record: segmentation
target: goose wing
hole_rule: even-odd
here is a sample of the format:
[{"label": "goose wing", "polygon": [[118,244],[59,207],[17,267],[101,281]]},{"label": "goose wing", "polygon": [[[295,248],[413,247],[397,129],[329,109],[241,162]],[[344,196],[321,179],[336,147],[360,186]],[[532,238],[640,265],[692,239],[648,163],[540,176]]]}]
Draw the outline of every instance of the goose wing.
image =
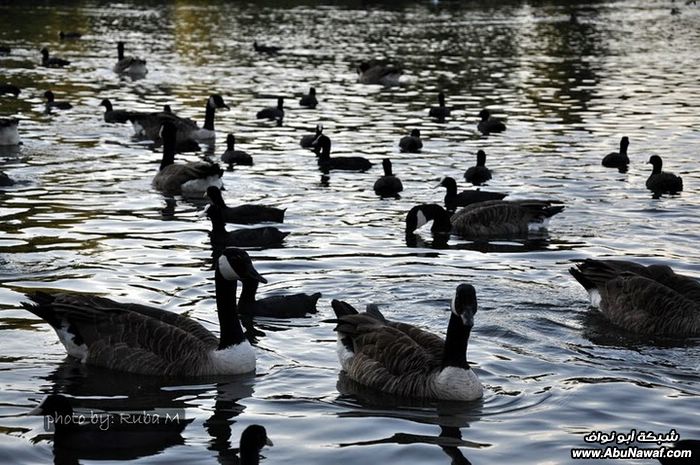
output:
[{"label": "goose wing", "polygon": [[461,235],[482,237],[492,235],[505,235],[526,234],[530,223],[540,221],[553,215],[563,210],[564,206],[552,206],[552,202],[535,200],[507,201],[494,200],[476,203],[465,207],[454,214],[451,219],[454,232]]},{"label": "goose wing", "polygon": [[175,193],[180,192],[183,184],[189,181],[199,179],[205,179],[211,176],[216,176],[221,177],[223,173],[218,164],[203,162],[193,162],[181,164],[171,164],[161,169],[154,178],[153,184],[156,189],[166,192]]}]

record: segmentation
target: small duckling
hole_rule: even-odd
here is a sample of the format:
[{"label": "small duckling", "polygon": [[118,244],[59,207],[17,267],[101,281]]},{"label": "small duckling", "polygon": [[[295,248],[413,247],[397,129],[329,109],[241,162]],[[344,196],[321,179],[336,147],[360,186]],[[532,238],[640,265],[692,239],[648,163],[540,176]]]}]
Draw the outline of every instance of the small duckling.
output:
[{"label": "small duckling", "polygon": [[413,129],[409,136],[402,137],[399,142],[399,145],[401,152],[416,153],[420,151],[423,146],[422,142],[420,138],[420,131],[417,129]]}]

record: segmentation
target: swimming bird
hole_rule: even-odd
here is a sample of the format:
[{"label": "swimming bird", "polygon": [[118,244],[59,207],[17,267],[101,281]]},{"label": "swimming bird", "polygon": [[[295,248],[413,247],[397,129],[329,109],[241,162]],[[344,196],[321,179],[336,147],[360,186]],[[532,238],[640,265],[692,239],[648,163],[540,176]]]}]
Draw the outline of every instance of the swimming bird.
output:
[{"label": "swimming bird", "polygon": [[79,32],[73,31],[63,32],[65,31],[60,31],[59,34],[59,39],[62,40],[73,40],[80,39],[83,35]]},{"label": "swimming bird", "polygon": [[417,153],[423,148],[423,144],[420,138],[420,129],[413,129],[410,133],[410,135],[402,137],[399,142],[399,147],[402,152]]},{"label": "swimming bird", "polygon": [[143,75],[147,74],[146,60],[131,56],[125,57],[124,50],[125,45],[123,41],[119,41],[117,44],[117,48],[118,54],[117,61],[113,67],[113,72],[120,74]]},{"label": "swimming bird", "polygon": [[629,140],[627,136],[623,136],[620,141],[620,147],[619,152],[612,152],[605,156],[602,161],[602,166],[610,168],[617,168],[621,172],[625,172],[630,162],[627,154],[627,150],[629,145]]},{"label": "swimming bird", "polygon": [[299,102],[300,106],[314,109],[318,105],[318,101],[316,97],[316,91],[314,87],[310,87],[309,94],[302,96]]},{"label": "swimming bird", "polygon": [[64,110],[72,108],[72,104],[68,102],[64,101],[55,101],[55,96],[51,90],[47,90],[44,94],[44,98],[47,100],[46,105],[46,110],[47,112],[53,109],[59,109]]},{"label": "swimming bird", "polygon": [[256,118],[261,119],[271,119],[281,121],[284,117],[284,106],[283,108],[284,101],[284,97],[278,97],[276,107],[268,107],[261,110],[256,114]]},{"label": "swimming bird", "polygon": [[478,190],[468,190],[458,193],[456,181],[451,177],[443,177],[439,184],[435,187],[446,187],[446,193],[444,199],[444,208],[450,212],[454,212],[457,207],[470,205],[470,204],[492,200],[502,200],[507,194]]},{"label": "swimming bird", "polygon": [[235,150],[235,136],[232,134],[228,134],[227,139],[227,150],[222,154],[221,158],[222,162],[228,164],[228,168],[229,170],[233,169],[233,165],[238,165],[253,166],[253,160],[251,155],[244,151],[239,150]]},{"label": "swimming bird", "polygon": [[384,176],[381,177],[375,182],[374,187],[375,194],[383,198],[386,197],[397,197],[399,193],[404,190],[400,179],[393,174],[392,169],[392,164],[390,158],[385,158],[382,162],[384,172]]},{"label": "swimming bird", "polygon": [[192,196],[201,195],[211,186],[223,187],[221,179],[223,171],[218,164],[205,161],[192,162],[180,164],[175,164],[176,140],[176,126],[167,120],[162,126],[163,152],[160,168],[153,180],[153,187],[169,195],[179,194]]},{"label": "swimming bird", "polygon": [[482,134],[487,135],[491,133],[495,133],[505,131],[506,127],[504,123],[498,119],[491,117],[489,109],[482,109],[478,116],[482,119],[477,123],[477,128]]},{"label": "swimming bird", "polygon": [[238,308],[241,315],[246,315],[262,317],[281,318],[298,318],[317,312],[316,305],[322,294],[317,292],[311,295],[302,293],[287,295],[276,295],[270,296],[260,299],[256,299],[256,292],[259,284],[254,280],[245,280],[242,284],[242,290],[238,304]]},{"label": "swimming bird", "polygon": [[480,185],[491,179],[492,175],[490,170],[485,166],[486,156],[485,152],[482,150],[478,150],[477,155],[477,161],[476,165],[471,167],[466,170],[464,176],[466,181],[471,183],[474,185]]},{"label": "swimming bird", "polygon": [[323,124],[317,124],[315,129],[315,133],[311,134],[307,134],[301,137],[300,142],[300,147],[314,150],[314,143],[323,132]]},{"label": "swimming bird", "polygon": [[471,368],[466,357],[467,345],[477,309],[476,291],[472,285],[460,284],[450,305],[450,318],[445,339],[412,325],[387,320],[375,308],[361,314],[346,302],[332,300],[332,306],[337,318],[331,321],[336,323],[338,357],[342,368],[351,379],[363,385],[394,396],[439,400],[468,401],[479,399],[483,394],[483,388],[477,376]]},{"label": "swimming bird", "polygon": [[669,193],[673,194],[681,192],[683,189],[683,185],[682,178],[672,173],[662,171],[662,158],[656,155],[652,155],[647,163],[652,164],[653,168],[652,172],[646,182],[646,188],[658,194],[665,193]]},{"label": "swimming bird", "polygon": [[111,101],[106,98],[101,101],[100,106],[105,106],[105,111],[103,116],[105,122],[110,123],[124,123],[128,122],[131,117],[133,117],[134,112],[129,111],[125,110],[114,110]]},{"label": "swimming bird", "polygon": [[70,61],[56,57],[49,57],[49,51],[46,47],[41,50],[42,58],[42,66],[47,67],[63,67],[69,65]]},{"label": "swimming bird", "polygon": [[255,51],[259,53],[263,53],[273,55],[278,54],[282,49],[282,47],[276,46],[270,46],[258,44],[255,40],[253,46]]},{"label": "swimming bird", "polygon": [[222,217],[225,223],[250,224],[255,224],[267,222],[283,223],[286,209],[280,209],[263,205],[249,204],[245,204],[234,207],[228,207],[224,200],[220,189],[215,186],[207,187],[206,196],[210,199],[211,203],[219,208]]},{"label": "swimming bird", "polygon": [[8,176],[5,172],[1,171],[0,172],[0,187],[7,187],[11,186],[15,184],[15,181]]},{"label": "swimming bird", "polygon": [[20,88],[14,85],[10,84],[0,84],[0,95],[9,94],[13,94],[16,98],[20,93],[21,92]]},{"label": "swimming bird", "polygon": [[700,283],[693,278],[675,273],[670,267],[663,265],[644,266],[633,262],[617,260],[601,260],[587,259],[568,270],[572,275],[588,292],[592,305],[597,307],[615,325],[632,332],[653,336],[684,337],[700,336]]},{"label": "swimming bird", "polygon": [[438,204],[424,204],[413,207],[409,212],[406,219],[406,233],[410,234],[433,219],[432,232],[444,234],[450,233],[467,238],[502,238],[518,236],[526,236],[531,232],[536,232],[546,229],[550,218],[564,209],[564,205],[555,205],[555,202],[538,200],[517,200],[513,201],[499,200],[493,200],[468,205],[451,215]]},{"label": "swimming bird", "polygon": [[14,118],[0,118],[0,146],[18,145],[20,141],[18,130],[19,119]]},{"label": "swimming bird", "polygon": [[283,232],[274,227],[260,227],[256,228],[242,229],[231,231],[226,230],[221,209],[216,204],[210,204],[207,209],[207,214],[212,224],[212,229],[209,235],[212,248],[215,255],[227,247],[268,247],[280,245],[289,232]]},{"label": "swimming bird", "polygon": [[438,93],[438,107],[432,107],[429,111],[429,117],[435,118],[442,121],[447,117],[450,116],[451,110],[445,106],[445,96],[443,92]]},{"label": "swimming bird", "polygon": [[252,279],[267,282],[255,269],[247,253],[241,249],[229,248],[216,261],[215,270],[216,302],[220,328],[220,339],[199,323],[189,318],[159,308],[133,303],[123,303],[90,294],[37,292],[29,296],[34,303],[22,303],[24,308],[50,324],[55,330],[70,356],[80,359],[82,363],[123,371],[148,375],[189,377],[248,373],[255,371],[255,354],[252,347],[246,339],[239,321],[236,305],[236,280]]},{"label": "swimming bird", "polygon": [[373,64],[366,62],[362,62],[357,69],[358,75],[358,82],[362,84],[379,84],[385,86],[395,86],[400,84],[399,80],[402,74],[402,70],[394,67],[377,64]]},{"label": "swimming bird", "polygon": [[327,136],[323,135],[316,140],[316,145],[320,150],[318,162],[319,168],[323,171],[338,170],[361,171],[363,172],[371,168],[372,164],[370,161],[363,157],[331,157],[331,140]]},{"label": "swimming bird", "polygon": [[273,446],[272,441],[268,438],[266,430],[262,425],[253,424],[246,428],[241,435],[239,448],[240,460],[239,465],[258,465],[260,460],[260,452],[266,444],[268,446]]}]

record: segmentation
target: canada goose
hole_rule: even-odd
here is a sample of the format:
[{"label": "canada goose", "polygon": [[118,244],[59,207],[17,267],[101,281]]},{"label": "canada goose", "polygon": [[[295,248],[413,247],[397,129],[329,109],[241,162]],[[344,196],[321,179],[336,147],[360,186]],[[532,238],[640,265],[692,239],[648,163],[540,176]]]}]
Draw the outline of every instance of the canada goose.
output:
[{"label": "canada goose", "polygon": [[17,145],[20,143],[18,128],[19,120],[15,118],[0,118],[0,146]]},{"label": "canada goose", "polygon": [[393,67],[376,64],[371,64],[367,62],[362,62],[357,69],[358,75],[358,82],[362,84],[379,84],[385,86],[395,86],[400,84],[399,80],[402,74],[402,70]]},{"label": "canada goose", "polygon": [[649,160],[648,163],[653,165],[653,170],[646,182],[646,188],[656,193],[669,193],[674,194],[683,191],[683,185],[682,178],[672,173],[662,171],[662,158],[656,155],[652,155]]},{"label": "canada goose", "polygon": [[7,187],[11,186],[15,184],[15,181],[8,176],[5,172],[1,171],[0,172],[0,187]]},{"label": "canada goose", "polygon": [[167,120],[162,126],[163,152],[160,168],[153,180],[153,186],[158,190],[171,195],[180,194],[194,196],[203,194],[209,186],[213,185],[219,187],[223,185],[221,178],[223,171],[218,164],[205,161],[192,162],[181,164],[175,164],[176,138],[176,126]]},{"label": "canada goose", "polygon": [[670,267],[659,265],[643,266],[633,262],[587,259],[569,270],[572,275],[589,293],[591,304],[600,308],[601,312],[614,324],[631,332],[654,336],[687,337],[700,336],[700,283],[692,278],[674,273]]},{"label": "canada goose", "polygon": [[260,456],[260,452],[265,445],[269,446],[273,446],[272,441],[267,437],[267,433],[264,427],[259,425],[253,424],[246,428],[241,435],[239,448],[240,460],[239,465],[259,465]]},{"label": "canada goose", "polygon": [[423,146],[422,142],[420,138],[420,133],[419,129],[413,129],[410,133],[410,135],[402,137],[399,142],[399,145],[401,152],[417,153],[421,150]]},{"label": "canada goose", "polygon": [[21,90],[16,86],[9,84],[0,84],[0,95],[8,94],[12,94],[16,97],[20,94]]},{"label": "canada goose", "polygon": [[74,31],[65,32],[60,30],[59,35],[59,39],[62,40],[74,40],[79,39],[82,37],[82,33]]},{"label": "canada goose", "polygon": [[70,61],[66,60],[56,57],[49,57],[49,51],[46,47],[41,50],[42,58],[42,66],[47,67],[63,67],[69,65]]},{"label": "canada goose", "polygon": [[451,110],[445,106],[445,96],[443,92],[438,93],[438,106],[430,108],[429,113],[429,117],[435,118],[442,121],[447,117],[450,116]]},{"label": "canada goose", "polygon": [[105,106],[105,111],[103,116],[105,122],[110,123],[124,123],[128,122],[131,117],[133,117],[134,113],[126,110],[114,110],[112,104],[110,100],[105,98],[101,101],[100,106]]},{"label": "canada goose", "polygon": [[288,295],[275,295],[256,300],[256,292],[259,284],[254,280],[246,280],[242,282],[242,290],[238,304],[238,308],[241,315],[246,315],[262,317],[283,318],[293,318],[304,317],[308,314],[317,312],[316,305],[322,294],[317,292],[311,295],[303,293]]},{"label": "canada goose", "polygon": [[318,101],[316,97],[316,91],[314,87],[311,87],[308,95],[303,95],[299,102],[300,106],[314,109],[318,105]]},{"label": "canada goose", "polygon": [[254,268],[247,252],[230,247],[217,259],[215,269],[216,299],[220,328],[220,339],[197,322],[186,317],[157,308],[138,304],[127,304],[88,294],[36,293],[29,296],[36,304],[23,303],[24,308],[46,321],[55,329],[68,354],[79,359],[84,363],[121,371],[160,376],[201,376],[239,374],[255,371],[255,353],[245,337],[237,315],[236,304],[236,280],[251,279],[267,282]]},{"label": "canada goose", "polygon": [[228,134],[227,139],[227,150],[222,154],[221,158],[222,162],[228,164],[228,168],[229,170],[233,169],[233,165],[238,165],[253,166],[253,159],[246,151],[235,150],[235,136],[232,134]]},{"label": "canada goose", "polygon": [[470,204],[492,200],[502,200],[507,194],[478,190],[469,190],[458,193],[456,181],[451,177],[444,177],[436,187],[446,187],[446,192],[444,202],[445,209],[453,213],[457,207],[470,205]]},{"label": "canada goose", "polygon": [[227,247],[268,247],[280,245],[289,232],[283,232],[274,227],[262,227],[229,231],[226,230],[221,210],[217,205],[212,204],[207,207],[207,214],[212,224],[212,229],[209,235],[212,248],[215,255]]},{"label": "canada goose", "polygon": [[317,123],[314,134],[307,134],[301,137],[300,142],[300,147],[314,150],[314,143],[323,132],[323,125]]},{"label": "canada goose", "polygon": [[433,204],[425,204],[414,207],[409,211],[406,220],[406,233],[410,234],[433,219],[432,233],[450,233],[467,238],[477,238],[525,236],[530,232],[535,232],[546,229],[550,218],[564,209],[564,205],[553,205],[552,201],[532,200],[519,200],[515,201],[493,200],[468,205],[451,215],[439,205]]},{"label": "canada goose", "polygon": [[394,197],[398,196],[399,192],[403,191],[403,187],[400,179],[393,174],[392,169],[392,164],[390,158],[385,158],[382,162],[384,172],[384,176],[381,177],[375,182],[374,187],[375,194],[381,197]]},{"label": "canada goose", "polygon": [[59,109],[64,110],[72,108],[72,104],[68,102],[64,101],[55,101],[55,96],[51,90],[47,90],[44,94],[44,98],[47,100],[46,105],[46,110],[47,112],[53,109]]},{"label": "canada goose", "polygon": [[361,384],[382,392],[398,396],[440,400],[469,401],[481,398],[483,394],[483,387],[467,361],[466,351],[477,308],[476,292],[473,286],[460,283],[450,306],[450,318],[445,339],[409,324],[388,321],[376,310],[360,314],[347,303],[336,300],[331,301],[336,317],[337,347],[338,357],[342,368],[350,378]]},{"label": "canada goose", "polygon": [[220,189],[215,186],[209,186],[205,194],[210,200],[212,204],[218,207],[225,223],[252,224],[267,222],[283,223],[284,219],[285,209],[281,209],[262,205],[248,204],[241,205],[234,207],[228,207],[224,200]]},{"label": "canada goose", "polygon": [[282,47],[276,46],[259,45],[255,40],[253,46],[255,51],[259,53],[263,53],[267,54],[274,55],[278,53],[282,50]]},{"label": "canada goose", "polygon": [[362,157],[331,157],[331,140],[327,136],[323,135],[316,140],[316,147],[320,149],[318,163],[319,168],[323,171],[340,170],[361,171],[363,172],[371,168],[372,164],[370,161]]},{"label": "canada goose", "polygon": [[145,75],[148,71],[146,65],[146,60],[145,60],[131,56],[125,57],[124,52],[124,42],[120,41],[117,44],[117,48],[118,54],[117,61],[113,67],[113,72],[120,74]]},{"label": "canada goose", "polygon": [[276,107],[268,107],[261,110],[256,114],[256,118],[261,119],[282,120],[284,117],[284,97],[278,97]]},{"label": "canada goose", "polygon": [[490,170],[485,166],[486,156],[485,152],[482,150],[478,150],[477,155],[477,161],[476,165],[471,167],[466,170],[464,176],[466,181],[471,183],[474,185],[480,185],[491,179],[492,175]]},{"label": "canada goose", "polygon": [[491,117],[489,109],[482,109],[478,116],[482,119],[477,123],[477,128],[482,134],[487,135],[491,133],[501,132],[506,130],[505,124],[501,121],[495,118]]},{"label": "canada goose", "polygon": [[620,147],[619,152],[612,152],[605,156],[602,161],[602,166],[610,168],[617,168],[621,172],[625,172],[630,162],[627,154],[627,150],[629,145],[629,138],[625,136],[620,139]]}]

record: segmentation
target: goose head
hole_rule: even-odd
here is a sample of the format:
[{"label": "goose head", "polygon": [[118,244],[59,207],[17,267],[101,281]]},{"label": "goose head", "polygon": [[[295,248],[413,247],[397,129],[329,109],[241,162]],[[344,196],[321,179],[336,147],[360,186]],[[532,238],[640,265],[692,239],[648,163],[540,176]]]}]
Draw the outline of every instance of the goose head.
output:
[{"label": "goose head", "polygon": [[435,188],[441,187],[445,187],[446,188],[448,192],[452,192],[456,193],[457,189],[457,185],[455,179],[451,177],[447,176],[441,179],[440,183],[435,186]]},{"label": "goose head", "polygon": [[113,107],[111,101],[108,99],[106,98],[102,100],[99,105],[105,107],[106,111],[112,111]]},{"label": "goose head", "polygon": [[44,94],[44,98],[46,99],[48,103],[50,103],[54,102],[55,97],[52,91],[51,90],[47,90]]},{"label": "goose head", "polygon": [[459,317],[465,328],[469,328],[473,327],[474,321],[474,316],[477,311],[477,303],[476,290],[472,285],[466,284],[460,284],[457,288],[451,304],[451,313]]},{"label": "goose head", "polygon": [[212,94],[209,98],[207,104],[209,107],[217,109],[225,109],[229,110],[230,109],[228,105],[226,105],[221,95],[217,94]]},{"label": "goose head", "polygon": [[316,91],[314,87],[311,87],[309,91],[309,95],[313,97],[314,96],[316,95]]},{"label": "goose head", "polygon": [[330,138],[326,136],[321,134],[316,139],[313,143],[312,146],[316,149],[318,154],[323,158],[329,158],[331,151],[331,142]]},{"label": "goose head", "polygon": [[[205,196],[209,198],[212,204],[220,208],[226,208],[226,205],[219,187],[213,185],[208,187]],[[208,209],[207,212],[208,214]]]},{"label": "goose head", "polygon": [[439,106],[444,107],[445,105],[445,96],[443,92],[441,92],[438,94],[438,98]]},{"label": "goose head", "polygon": [[247,464],[255,464],[259,463],[259,455],[264,446],[273,446],[272,442],[268,437],[265,429],[262,425],[253,424],[246,428],[241,435],[240,442],[240,461],[242,465]]},{"label": "goose head", "polygon": [[481,119],[482,121],[486,121],[489,119],[490,115],[490,113],[488,109],[482,109],[478,115]]},{"label": "goose head", "polygon": [[482,150],[478,150],[477,155],[477,166],[485,166],[486,156],[485,152]]},{"label": "goose head", "polygon": [[235,138],[234,134],[230,133],[227,136],[226,142],[227,144],[227,150],[233,150],[234,148],[235,142]]},{"label": "goose head", "polygon": [[43,48],[42,48],[40,52],[42,55],[44,60],[48,60],[49,56],[49,52],[47,48],[45,47]]},{"label": "goose head", "polygon": [[370,69],[370,64],[366,62],[362,62],[358,67],[358,72],[361,74],[365,72]]},{"label": "goose head", "polygon": [[413,129],[410,133],[410,135],[411,137],[420,138],[420,130],[418,129]]},{"label": "goose head", "polygon": [[218,271],[225,280],[232,281],[253,280],[262,283],[267,283],[266,279],[258,273],[255,269],[247,252],[241,249],[231,247],[225,249],[219,258],[217,264]]},{"label": "goose head", "polygon": [[627,136],[623,136],[621,139],[620,143],[621,153],[626,153],[627,149],[629,145],[629,140]]},{"label": "goose head", "polygon": [[651,173],[656,174],[661,173],[662,169],[662,162],[663,164],[661,157],[657,155],[653,155],[648,159],[648,164],[651,164],[653,167],[653,172]]},{"label": "goose head", "polygon": [[431,230],[434,233],[449,233],[451,229],[450,215],[442,206],[435,204],[422,204],[412,208],[408,213],[406,219],[406,235],[416,232],[415,230],[425,225],[430,221],[434,221]]}]

